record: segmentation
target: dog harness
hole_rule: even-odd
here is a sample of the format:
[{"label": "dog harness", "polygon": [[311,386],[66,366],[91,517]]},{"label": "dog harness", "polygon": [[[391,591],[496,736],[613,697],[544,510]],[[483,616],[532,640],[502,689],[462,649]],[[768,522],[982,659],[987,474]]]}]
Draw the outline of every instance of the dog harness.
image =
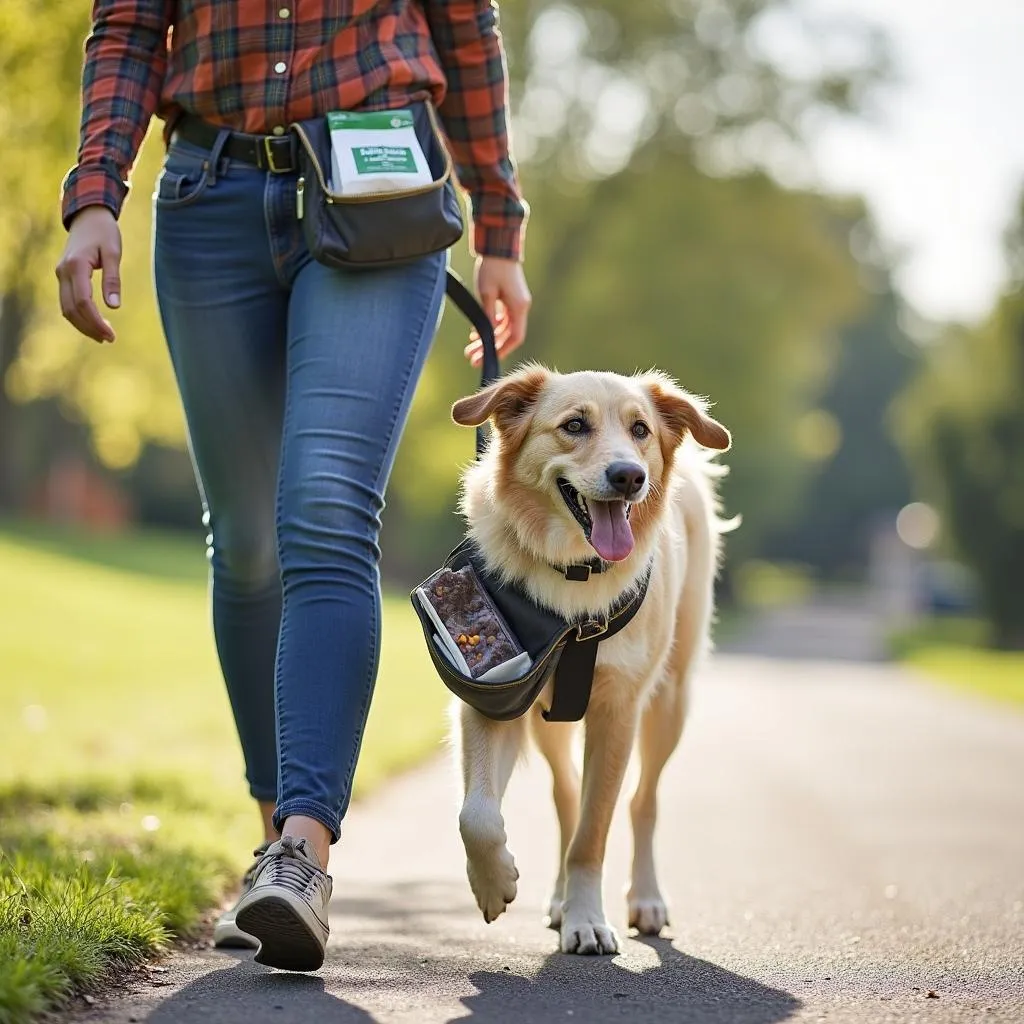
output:
[{"label": "dog harness", "polygon": [[[605,616],[568,620],[537,604],[519,585],[504,581],[487,569],[484,558],[468,537],[451,552],[441,567],[409,595],[422,627],[430,657],[444,684],[457,696],[486,717],[496,720],[511,720],[526,714],[553,675],[554,685],[551,706],[542,712],[547,721],[579,721],[589,705],[599,643],[615,635],[632,620],[646,597],[651,571],[650,562],[637,583],[622,594]],[[500,682],[486,682],[465,674],[449,660],[433,640],[438,628],[417,598],[417,589],[429,591],[434,579],[445,570],[457,571],[470,567],[478,585],[502,615],[531,660],[530,668],[519,678]],[[449,269],[446,284],[447,296],[475,327],[483,346],[482,388],[499,378],[499,364],[492,325],[481,305]],[[585,582],[608,569],[604,562],[597,557],[588,562],[550,567],[571,582]],[[483,428],[477,428],[476,453],[479,458],[486,442]]]},{"label": "dog harness", "polygon": [[[489,719],[500,720],[516,719],[528,711],[553,675],[554,685],[551,706],[542,712],[547,721],[579,721],[589,704],[599,643],[615,635],[632,620],[646,597],[651,571],[650,563],[635,586],[623,594],[605,616],[566,619],[537,604],[519,585],[505,582],[489,571],[479,550],[468,537],[451,552],[443,566],[420,586],[428,591],[437,575],[445,570],[458,571],[470,566],[479,585],[499,611],[532,661],[528,670],[519,678],[502,682],[478,681],[455,667],[432,640],[437,628],[413,593],[412,602],[420,620],[431,659],[443,682],[454,694]],[[556,568],[569,580],[584,581],[596,570],[592,562]]]}]

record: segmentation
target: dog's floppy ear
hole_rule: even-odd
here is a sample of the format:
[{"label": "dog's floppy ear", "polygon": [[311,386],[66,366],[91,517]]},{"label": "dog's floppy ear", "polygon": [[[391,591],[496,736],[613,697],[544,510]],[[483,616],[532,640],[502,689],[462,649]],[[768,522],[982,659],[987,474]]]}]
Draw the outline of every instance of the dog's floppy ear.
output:
[{"label": "dog's floppy ear", "polygon": [[702,400],[686,392],[664,374],[648,374],[642,379],[674,445],[679,445],[688,431],[697,442],[707,448],[723,451],[731,447],[731,435],[725,427],[707,414],[706,407]]},{"label": "dog's floppy ear", "polygon": [[492,418],[499,433],[506,433],[523,422],[529,409],[535,402],[549,376],[548,371],[538,366],[529,366],[503,378],[472,395],[459,400],[452,406],[452,419],[462,426],[477,426]]}]

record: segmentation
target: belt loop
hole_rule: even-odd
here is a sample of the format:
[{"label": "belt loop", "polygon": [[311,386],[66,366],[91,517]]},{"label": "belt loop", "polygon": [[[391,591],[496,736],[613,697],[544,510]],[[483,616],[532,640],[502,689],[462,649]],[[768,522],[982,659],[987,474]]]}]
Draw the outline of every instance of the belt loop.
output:
[{"label": "belt loop", "polygon": [[219,132],[209,155],[208,184],[213,187],[216,183],[217,171],[222,152],[231,134],[230,129],[222,128]]}]

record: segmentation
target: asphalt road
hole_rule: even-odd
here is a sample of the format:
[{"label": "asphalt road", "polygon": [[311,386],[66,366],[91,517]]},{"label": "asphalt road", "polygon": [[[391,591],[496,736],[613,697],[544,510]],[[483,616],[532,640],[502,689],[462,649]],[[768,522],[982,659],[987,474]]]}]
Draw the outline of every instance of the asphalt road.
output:
[{"label": "asphalt road", "polygon": [[[514,777],[505,807],[509,838],[521,872],[519,897],[507,915],[487,927],[476,911],[465,877],[456,824],[456,780],[445,757],[399,781],[352,811],[332,865],[335,887],[329,960],[316,976],[291,975],[260,968],[244,957],[203,952],[175,957],[132,993],[87,1015],[89,1021],[353,1024],[649,1021],[688,1024],[771,1024],[783,1021],[946,1021],[1024,1022],[1024,713],[960,696],[882,664],[718,656],[698,680],[684,742],[663,779],[659,845],[662,883],[674,911],[671,935],[656,941],[627,940],[617,958],[562,956],[540,917],[555,870],[554,819],[546,767],[535,758]],[[604,891],[613,922],[624,931],[628,836],[621,807],[609,851]]]}]

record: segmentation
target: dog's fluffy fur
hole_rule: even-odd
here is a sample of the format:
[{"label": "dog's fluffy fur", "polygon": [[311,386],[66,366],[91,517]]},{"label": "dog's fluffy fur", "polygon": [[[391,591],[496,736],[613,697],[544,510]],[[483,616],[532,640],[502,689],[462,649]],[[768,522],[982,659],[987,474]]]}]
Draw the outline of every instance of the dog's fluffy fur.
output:
[{"label": "dog's fluffy fur", "polygon": [[[510,722],[493,722],[465,705],[453,716],[465,790],[459,824],[466,851],[469,882],[486,921],[493,922],[516,896],[518,873],[507,843],[500,802],[528,731],[551,766],[561,841],[558,875],[549,910],[549,924],[559,930],[564,953],[615,953],[620,942],[604,913],[601,888],[602,868],[608,830],[635,740],[638,736],[642,771],[631,805],[635,852],[628,896],[628,923],[644,934],[658,934],[668,922],[667,906],[656,879],[653,845],[658,779],[682,732],[688,678],[708,646],[713,609],[713,586],[723,525],[718,517],[714,478],[725,471],[710,461],[713,451],[729,447],[729,432],[707,414],[707,405],[658,372],[628,377],[598,372],[558,374],[531,365],[454,404],[453,419],[470,427],[490,420],[494,430],[486,454],[464,474],[462,507],[470,531],[490,569],[522,585],[535,601],[568,617],[605,612],[653,565],[647,597],[631,624],[600,646],[591,699],[585,718],[585,749],[582,785],[571,752],[574,725],[544,722],[538,708],[551,702],[548,691],[526,717]],[[647,479],[631,500],[632,551],[586,583],[567,581],[551,567],[594,558],[595,552],[556,484],[565,479],[590,503],[615,498],[607,468],[624,460],[643,469]]]}]

